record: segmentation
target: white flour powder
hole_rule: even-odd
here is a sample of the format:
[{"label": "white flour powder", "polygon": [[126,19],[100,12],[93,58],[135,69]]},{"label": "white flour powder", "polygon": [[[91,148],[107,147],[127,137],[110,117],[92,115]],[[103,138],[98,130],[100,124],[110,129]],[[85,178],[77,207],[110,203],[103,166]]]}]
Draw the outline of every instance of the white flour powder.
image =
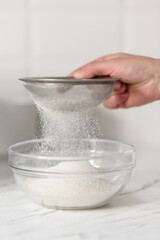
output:
[{"label": "white flour powder", "polygon": [[[105,178],[105,176],[101,176],[98,174],[98,170],[86,162],[64,162],[66,161],[60,163],[54,167],[47,169],[48,171],[56,173],[65,173],[69,172],[69,176],[66,175],[62,176],[57,176],[49,178],[33,179],[28,179],[27,184],[30,194],[37,197],[41,199],[41,203],[45,205],[57,206],[69,208],[84,207],[96,206],[105,203],[105,201],[111,197],[119,190],[120,186],[116,184],[108,182]],[[74,175],[70,174],[74,171]]]},{"label": "white flour powder", "polygon": [[[111,197],[119,188],[119,186],[107,180],[103,174],[99,174],[99,171],[87,161],[71,161],[69,162],[65,160],[50,168],[45,168],[45,171],[53,172],[52,176],[48,175],[48,178],[31,178],[27,180],[27,187],[32,196],[39,198],[44,205],[48,205],[64,207],[87,207],[102,204],[106,199]],[[53,108],[50,106],[51,102],[48,102],[48,108],[45,101],[45,107],[40,103],[44,100],[42,98],[40,102],[35,102],[39,111],[41,120],[41,130],[42,136],[45,140],[41,147],[37,146],[35,147],[34,152],[52,156],[60,156],[64,157],[69,156],[78,156],[84,155],[84,152],[87,151],[87,145],[84,144],[83,139],[97,138],[101,138],[102,135],[94,109],[83,111],[83,107],[74,111],[53,111]],[[72,145],[68,145],[72,139],[82,139],[74,149]],[[64,147],[64,140],[68,140]]]},{"label": "white flour powder", "polygon": [[75,178],[66,178],[36,179],[28,179],[28,189],[30,193],[37,197],[41,199],[41,203],[45,205],[64,207],[72,208],[79,207],[87,207],[100,205],[104,203],[108,199],[116,193],[119,188],[118,185],[111,184],[102,178],[98,178],[95,174],[95,176]]}]

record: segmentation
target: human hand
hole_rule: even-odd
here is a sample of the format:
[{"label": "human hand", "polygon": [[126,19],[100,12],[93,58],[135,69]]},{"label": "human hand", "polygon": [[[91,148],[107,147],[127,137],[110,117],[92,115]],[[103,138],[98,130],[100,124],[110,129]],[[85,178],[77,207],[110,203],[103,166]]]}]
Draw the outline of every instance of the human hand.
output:
[{"label": "human hand", "polygon": [[121,78],[116,83],[115,89],[112,93],[104,102],[104,106],[111,109],[118,108],[126,108],[143,105],[156,100],[160,100],[160,60],[152,58],[134,55],[121,53],[116,53],[99,58],[81,67],[69,74],[69,76],[76,78],[92,78],[96,76],[104,76],[109,75],[110,77]]}]

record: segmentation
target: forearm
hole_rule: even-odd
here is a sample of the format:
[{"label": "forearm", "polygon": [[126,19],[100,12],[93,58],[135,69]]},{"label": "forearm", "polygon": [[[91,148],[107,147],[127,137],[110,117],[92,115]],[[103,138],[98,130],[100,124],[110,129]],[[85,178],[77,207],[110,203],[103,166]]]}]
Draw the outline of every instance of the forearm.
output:
[{"label": "forearm", "polygon": [[156,60],[156,66],[155,77],[157,84],[157,100],[160,100],[160,59],[156,59],[155,62]]}]

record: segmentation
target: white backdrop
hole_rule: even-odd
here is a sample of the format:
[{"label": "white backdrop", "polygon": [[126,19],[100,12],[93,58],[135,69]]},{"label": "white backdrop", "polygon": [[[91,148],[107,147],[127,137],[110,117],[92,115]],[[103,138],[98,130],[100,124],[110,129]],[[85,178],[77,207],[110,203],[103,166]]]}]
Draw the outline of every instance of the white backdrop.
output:
[{"label": "white backdrop", "polygon": [[[65,75],[77,67],[91,60],[103,55],[116,52],[126,52],[130,53],[150,56],[160,58],[160,0],[52,0],[0,0],[0,81],[1,85],[0,90],[0,150],[1,154],[5,153],[7,147],[11,144],[24,139],[33,138],[35,126],[35,111],[27,94],[21,85],[17,80],[19,76],[48,76]],[[126,110],[104,110],[102,107],[98,110],[102,127],[106,137],[122,140],[134,144],[138,149],[145,148],[152,150],[159,149],[160,135],[160,102],[156,102],[142,107]]]}]

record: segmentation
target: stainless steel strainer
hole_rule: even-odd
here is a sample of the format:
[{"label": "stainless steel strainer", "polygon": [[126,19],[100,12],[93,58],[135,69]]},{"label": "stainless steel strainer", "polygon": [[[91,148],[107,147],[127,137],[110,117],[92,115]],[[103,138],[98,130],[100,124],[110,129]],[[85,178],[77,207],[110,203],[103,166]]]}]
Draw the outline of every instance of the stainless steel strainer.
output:
[{"label": "stainless steel strainer", "polygon": [[33,77],[25,78],[26,77],[18,79],[23,81],[24,86],[29,92],[38,107],[45,109],[56,111],[82,111],[88,108],[92,108],[97,106],[103,102],[110,94],[114,88],[116,80],[119,78],[103,78],[81,79],[76,79],[69,77]]}]

